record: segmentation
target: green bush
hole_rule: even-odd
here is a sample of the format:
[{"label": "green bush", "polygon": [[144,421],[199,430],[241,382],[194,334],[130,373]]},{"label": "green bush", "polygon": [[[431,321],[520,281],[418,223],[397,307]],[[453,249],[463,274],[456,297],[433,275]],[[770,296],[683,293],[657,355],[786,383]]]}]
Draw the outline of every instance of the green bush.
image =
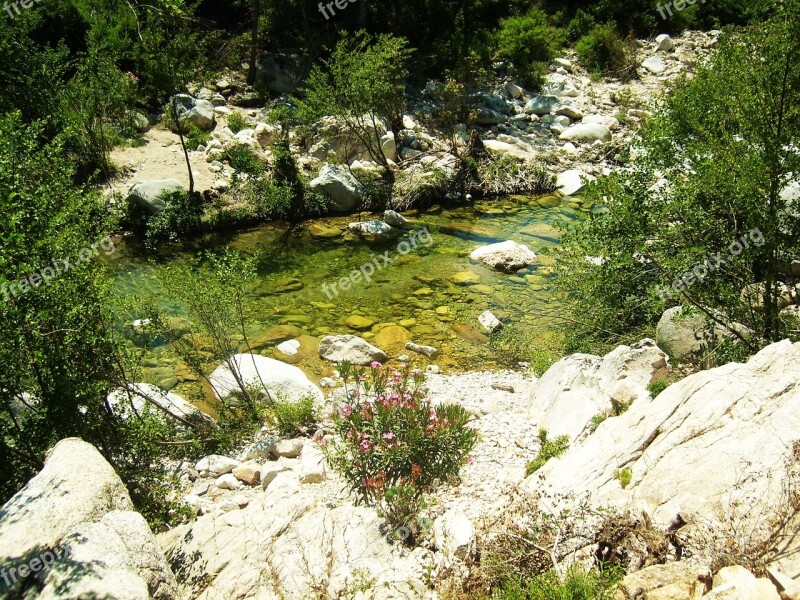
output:
[{"label": "green bush", "polygon": [[596,25],[576,43],[575,50],[585,68],[597,76],[609,76],[618,78],[624,81],[628,81],[636,76],[636,55],[634,46],[631,42],[623,40],[613,23],[602,25]]},{"label": "green bush", "polygon": [[569,436],[565,435],[560,436],[553,440],[548,439],[548,431],[543,428],[538,431],[538,437],[540,444],[540,448],[536,457],[526,465],[526,475],[531,475],[542,467],[552,458],[556,458],[562,455],[569,448]]},{"label": "green bush", "polygon": [[531,351],[530,362],[531,366],[530,368],[537,377],[541,377],[550,367],[558,361],[558,357],[551,351],[541,347],[539,348],[535,348]]},{"label": "green bush", "polygon": [[237,144],[228,148],[224,153],[223,158],[228,161],[231,166],[236,172],[234,175],[235,180],[238,174],[259,175],[264,172],[264,165],[255,153],[252,148],[244,144]]},{"label": "green bush", "polygon": [[453,404],[432,405],[421,388],[425,377],[416,369],[394,370],[374,362],[368,374],[347,364],[341,364],[340,372],[345,383],[346,397],[334,418],[335,440],[323,446],[331,467],[342,476],[359,502],[376,506],[393,526],[406,527],[420,509],[423,494],[429,491],[438,483],[458,474],[462,465],[470,460],[468,455],[477,441],[477,432],[468,425],[471,415],[463,407]]},{"label": "green bush", "polygon": [[622,469],[618,469],[614,470],[613,475],[614,479],[619,481],[623,489],[627,487],[631,483],[633,475],[631,470],[627,468]]},{"label": "green bush", "polygon": [[267,411],[271,419],[280,433],[284,435],[307,434],[309,429],[313,427],[317,421],[317,417],[313,399],[307,398],[296,402],[274,402],[268,407]]},{"label": "green bush", "polygon": [[652,381],[647,387],[648,391],[654,399],[656,397],[670,385],[670,383],[666,381]]},{"label": "green bush", "polygon": [[539,87],[546,72],[547,64],[563,44],[562,34],[556,29],[550,26],[546,13],[539,9],[533,9],[527,15],[511,17],[500,21],[500,27],[496,35],[497,51],[500,56],[511,61],[514,65],[525,84],[534,87]]},{"label": "green bush", "polygon": [[536,574],[525,580],[513,579],[505,581],[500,589],[493,591],[491,600],[611,600],[614,596],[614,591],[623,574],[621,569],[612,567],[603,569],[593,569],[587,572],[577,565],[572,565],[562,579],[552,570],[540,574]]},{"label": "green bush", "polygon": [[202,226],[202,197],[198,194],[191,194],[183,192],[177,192],[164,198],[166,206],[163,210],[149,218],[146,223],[145,242],[148,248],[154,249],[164,243],[176,243],[201,230]]},{"label": "green bush", "polygon": [[184,139],[187,149],[192,150],[196,150],[199,146],[207,144],[211,138],[210,133],[203,131],[193,124],[189,123],[184,127],[183,136],[184,134]]},{"label": "green bush", "polygon": [[237,133],[244,129],[248,128],[248,125],[246,119],[243,114],[239,112],[233,111],[228,115],[227,120],[227,126],[233,133]]}]

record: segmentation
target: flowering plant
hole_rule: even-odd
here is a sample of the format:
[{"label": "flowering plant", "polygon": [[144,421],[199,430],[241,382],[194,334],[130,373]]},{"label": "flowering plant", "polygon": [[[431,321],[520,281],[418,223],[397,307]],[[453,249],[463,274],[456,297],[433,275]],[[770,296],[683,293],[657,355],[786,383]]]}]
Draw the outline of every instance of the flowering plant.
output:
[{"label": "flowering plant", "polygon": [[343,476],[360,502],[377,507],[390,522],[403,526],[421,507],[422,495],[439,483],[458,473],[462,465],[471,460],[469,454],[477,440],[477,432],[467,424],[472,415],[462,407],[454,404],[432,405],[421,388],[425,376],[417,369],[412,370],[405,365],[396,370],[375,362],[366,371],[343,362],[339,369],[345,384],[345,398],[334,417],[335,437],[325,448],[326,456],[333,469]]}]

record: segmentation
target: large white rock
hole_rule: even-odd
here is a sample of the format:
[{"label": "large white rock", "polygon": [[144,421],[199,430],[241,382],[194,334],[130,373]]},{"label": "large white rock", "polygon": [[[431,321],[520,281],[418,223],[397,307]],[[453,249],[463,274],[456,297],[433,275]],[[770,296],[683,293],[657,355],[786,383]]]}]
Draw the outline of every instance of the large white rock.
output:
[{"label": "large white rock", "polygon": [[351,173],[344,167],[339,165],[325,164],[320,171],[318,176],[309,183],[310,188],[329,197],[331,201],[330,209],[336,212],[348,212],[357,208],[362,198],[362,186]]},{"label": "large white rock", "polygon": [[587,183],[597,180],[594,176],[585,173],[578,169],[571,169],[560,173],[557,177],[556,186],[565,196],[573,196],[578,194],[583,191]]},{"label": "large white rock", "polygon": [[238,460],[222,455],[208,455],[197,462],[195,469],[201,477],[217,477],[231,472],[242,463]]},{"label": "large white rock", "polygon": [[526,245],[520,244],[512,240],[505,241],[480,247],[474,250],[470,255],[471,260],[482,263],[492,268],[506,272],[513,272],[526,267],[537,264],[538,260],[535,254]]},{"label": "large white rock", "polygon": [[[185,94],[179,94],[170,99],[170,104],[174,101],[177,111],[179,119],[182,125],[191,124],[202,130],[206,131],[212,129],[215,123],[215,106],[208,100],[197,99]],[[172,108],[170,105],[169,109],[171,112]]]},{"label": "large white rock", "polygon": [[642,62],[642,66],[648,71],[656,75],[661,75],[666,69],[666,65],[664,60],[657,56],[653,56],[648,58]]},{"label": "large white rock", "polygon": [[552,113],[559,104],[559,100],[556,96],[550,95],[545,95],[543,96],[535,96],[528,101],[524,108],[524,112],[528,114],[533,114],[541,116]]},{"label": "large white rock", "polygon": [[674,49],[674,42],[668,34],[661,34],[656,37],[656,42],[657,50],[663,52],[668,52]]},{"label": "large white rock", "polygon": [[220,598],[231,600],[316,597],[324,589],[326,598],[349,598],[359,582],[373,581],[368,598],[423,598],[428,593],[418,574],[423,571],[418,554],[400,545],[387,542],[381,519],[372,507],[354,506],[348,503],[332,508],[318,497],[318,486],[300,484],[296,475],[289,471],[279,473],[271,480],[264,492],[255,496],[244,509],[222,514],[213,512],[161,535],[160,540],[169,558],[181,564],[183,580],[187,582],[186,597],[201,600]]},{"label": "large white rock", "polygon": [[301,369],[277,360],[254,354],[237,354],[218,367],[209,378],[210,383],[217,398],[222,399],[240,392],[241,388],[234,373],[238,374],[238,378],[248,387],[256,388],[267,393],[274,401],[287,402],[298,402],[308,397],[319,403],[324,399],[321,389],[311,382]]},{"label": "large white rock", "polygon": [[541,427],[547,429],[551,437],[567,435],[574,440],[587,430],[592,417],[613,407],[612,399],[624,405],[649,397],[647,387],[653,379],[665,374],[668,367],[667,357],[652,340],[646,339],[630,346],[620,346],[602,358],[594,355],[576,354],[564,358],[549,368],[533,386],[529,400],[528,413]]},{"label": "large white rock", "polygon": [[138,182],[132,185],[129,190],[127,200],[141,208],[149,214],[156,214],[166,208],[165,197],[175,193],[186,193],[187,191],[181,182],[176,179],[167,179],[163,180],[147,180]]},{"label": "large white rock", "polygon": [[[212,418],[201,411],[177,394],[165,392],[156,386],[148,383],[130,383],[127,388],[119,388],[108,395],[107,400],[113,411],[124,418],[129,418],[143,411],[146,406],[153,404],[164,409],[170,414],[194,424],[212,426],[216,423]],[[151,411],[156,414],[167,415],[155,406],[151,406]]]},{"label": "large white rock", "polygon": [[611,131],[604,125],[596,123],[580,123],[571,126],[560,135],[559,139],[567,141],[580,142],[609,141],[612,137]]},{"label": "large white rock", "polygon": [[436,548],[443,552],[446,564],[451,563],[457,557],[466,554],[475,541],[475,530],[473,524],[463,511],[458,508],[451,508],[435,520],[433,526],[433,537]]},{"label": "large white rock", "polygon": [[19,592],[23,584],[29,590],[38,588],[36,598],[48,599],[89,598],[111,598],[125,600],[170,600],[179,598],[176,582],[153,535],[142,516],[135,512],[126,488],[114,470],[94,447],[76,438],[68,438],[59,442],[49,453],[42,471],[0,509],[0,564],[17,567],[28,564],[48,552],[52,558],[58,550],[62,558],[55,558],[49,569],[40,569],[18,579],[12,590]]},{"label": "large white rock", "polygon": [[397,163],[398,156],[395,138],[393,132],[390,131],[381,137],[380,144],[383,153],[386,159]]},{"label": "large white rock", "polygon": [[388,241],[400,235],[401,231],[380,220],[376,220],[364,221],[349,223],[348,227],[350,231],[370,241]]},{"label": "large white rock", "polygon": [[[787,465],[797,465],[792,453],[800,427],[800,345],[785,340],[764,348],[746,364],[732,363],[688,376],[654,397],[639,397],[623,415],[604,421],[593,434],[574,444],[562,457],[552,460],[523,483],[524,490],[549,496],[572,495],[577,503],[586,501],[591,506],[649,515],[657,527],[667,528],[678,517],[687,524],[680,529],[680,538],[689,542],[684,550],[697,561],[713,559],[718,545],[704,541],[722,538],[734,523],[738,531],[748,531],[749,548],[772,531],[771,520],[779,509],[786,506]],[[781,557],[775,565],[790,576],[798,576],[800,566],[796,551]],[[623,490],[612,472],[625,467],[632,472],[632,482]],[[770,542],[780,547],[797,548],[797,539]],[[792,535],[799,529],[796,522],[790,520],[785,531]],[[562,417],[569,420],[570,414],[564,410]]]},{"label": "large white rock", "polygon": [[389,359],[386,353],[358,336],[350,335],[341,335],[337,336],[325,336],[319,343],[319,354],[321,358],[334,362],[348,361],[353,364],[360,365],[367,365],[375,361],[383,363]]}]

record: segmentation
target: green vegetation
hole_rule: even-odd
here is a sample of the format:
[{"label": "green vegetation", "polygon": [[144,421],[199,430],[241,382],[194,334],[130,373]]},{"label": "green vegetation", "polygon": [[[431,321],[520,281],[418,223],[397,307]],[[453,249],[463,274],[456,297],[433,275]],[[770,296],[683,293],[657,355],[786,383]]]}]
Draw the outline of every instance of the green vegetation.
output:
[{"label": "green vegetation", "polygon": [[634,43],[622,39],[613,23],[602,25],[596,25],[588,33],[581,37],[575,46],[575,50],[584,66],[597,77],[604,76],[612,76],[626,81],[636,76],[637,58]]},{"label": "green vegetation", "polygon": [[317,421],[317,416],[313,399],[309,398],[296,402],[275,402],[267,407],[267,412],[268,416],[273,422],[280,433],[287,436],[294,435],[304,435],[308,433],[311,427],[315,425]]},{"label": "green vegetation", "polygon": [[647,387],[648,391],[654,399],[656,397],[668,387],[669,387],[670,383],[666,381],[652,381]]},{"label": "green vegetation", "polygon": [[[586,338],[610,343],[656,323],[665,308],[681,303],[695,308],[729,331],[733,343],[751,353],[763,343],[796,336],[779,317],[781,283],[787,272],[786,256],[797,255],[799,218],[783,189],[800,169],[800,156],[791,146],[800,136],[800,35],[794,25],[800,16],[800,2],[787,2],[779,17],[727,37],[710,65],[690,81],[684,81],[665,102],[663,110],[645,125],[632,171],[614,175],[590,187],[587,195],[610,210],[586,221],[565,237],[564,261],[560,279],[576,320],[582,315],[592,314],[592,323],[584,327],[571,325],[572,332]],[[755,335],[744,335],[738,323],[747,326]],[[753,119],[753,114],[770,114],[770,119]],[[585,256],[601,257],[602,261],[587,261]]]},{"label": "green vegetation", "polygon": [[619,568],[610,567],[603,569],[593,569],[588,572],[578,565],[574,565],[561,577],[552,569],[541,574],[537,574],[525,579],[513,579],[504,581],[501,587],[492,593],[491,600],[612,600],[616,586],[622,578],[623,574]]},{"label": "green vegetation", "polygon": [[344,35],[337,45],[330,59],[315,67],[310,74],[304,90],[304,98],[298,101],[297,117],[301,124],[312,126],[322,117],[331,115],[339,119],[345,126],[348,132],[366,148],[372,160],[386,169],[386,176],[391,179],[391,173],[380,139],[389,128],[396,133],[403,128],[402,119],[405,106],[404,91],[405,83],[409,76],[406,64],[411,54],[404,38],[387,35],[373,37],[362,31],[352,36]]},{"label": "green vegetation", "polygon": [[227,126],[234,134],[239,132],[248,127],[246,119],[242,113],[238,112],[233,112],[228,115],[227,122]]},{"label": "green vegetation", "polygon": [[553,440],[548,439],[548,431],[543,428],[538,431],[538,437],[540,444],[540,448],[535,458],[526,465],[526,475],[530,475],[542,468],[551,458],[556,458],[565,453],[569,446],[569,436],[565,435],[559,436]]},{"label": "green vegetation", "polygon": [[620,484],[623,489],[627,487],[631,483],[633,475],[632,471],[627,468],[622,469],[616,469],[613,474],[614,479],[619,480]]},{"label": "green vegetation", "polygon": [[397,370],[382,366],[376,361],[366,373],[345,363],[340,366],[340,372],[345,383],[347,398],[340,406],[334,420],[335,440],[323,446],[329,463],[345,480],[360,502],[376,506],[392,527],[406,527],[413,522],[423,504],[423,495],[459,472],[477,441],[477,433],[468,423],[472,415],[462,407],[454,404],[439,404],[434,407],[421,389],[425,377],[417,369],[411,370],[407,367]]},{"label": "green vegetation", "polygon": [[516,16],[501,20],[499,30],[497,34],[497,51],[500,56],[512,61],[525,85],[537,88],[546,72],[547,63],[555,57],[563,42],[559,30],[551,25],[546,13],[537,7],[524,16]]}]

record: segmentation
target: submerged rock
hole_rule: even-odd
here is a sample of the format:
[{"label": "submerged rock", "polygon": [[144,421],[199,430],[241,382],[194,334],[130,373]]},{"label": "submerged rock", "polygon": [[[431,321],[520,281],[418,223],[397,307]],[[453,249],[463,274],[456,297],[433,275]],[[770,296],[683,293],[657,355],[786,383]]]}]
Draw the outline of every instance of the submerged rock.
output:
[{"label": "submerged rock", "polygon": [[531,265],[534,265],[538,263],[536,256],[526,245],[520,244],[511,240],[503,242],[489,245],[481,247],[473,251],[470,255],[470,259],[476,262],[480,262],[492,268],[502,271],[510,273]]}]

